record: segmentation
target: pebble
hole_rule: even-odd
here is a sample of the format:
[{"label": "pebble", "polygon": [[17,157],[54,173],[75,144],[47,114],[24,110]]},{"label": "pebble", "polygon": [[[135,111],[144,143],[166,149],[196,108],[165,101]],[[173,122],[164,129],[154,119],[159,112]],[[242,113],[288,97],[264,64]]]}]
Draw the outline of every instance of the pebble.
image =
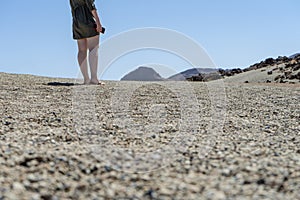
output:
[{"label": "pebble", "polygon": [[41,179],[42,178],[37,175],[33,174],[29,174],[27,177],[27,181],[28,180],[31,182],[37,182],[41,180]]},{"label": "pebble", "polygon": [[222,171],[222,175],[226,176],[230,176],[231,172],[231,170],[229,169],[223,169]]},{"label": "pebble", "polygon": [[214,198],[216,200],[222,200],[226,199],[226,196],[224,192],[222,191],[217,191],[216,193],[215,191]]},{"label": "pebble", "polygon": [[24,185],[18,182],[14,182],[13,185],[13,189],[17,191],[21,192],[25,191],[25,187],[23,186]]}]

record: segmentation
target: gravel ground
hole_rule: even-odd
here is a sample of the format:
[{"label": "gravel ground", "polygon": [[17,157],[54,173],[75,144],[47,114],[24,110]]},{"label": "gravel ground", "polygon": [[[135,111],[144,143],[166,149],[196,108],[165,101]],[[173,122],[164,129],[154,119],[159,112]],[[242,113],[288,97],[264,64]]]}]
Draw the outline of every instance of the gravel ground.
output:
[{"label": "gravel ground", "polygon": [[73,83],[71,79],[53,79],[28,75],[17,75],[0,73],[0,169],[0,199],[300,199],[300,120],[299,99],[300,85],[223,83],[219,82],[215,84],[175,82],[142,83],[138,82],[106,82],[106,86],[90,86],[62,84],[46,85],[50,82]]}]

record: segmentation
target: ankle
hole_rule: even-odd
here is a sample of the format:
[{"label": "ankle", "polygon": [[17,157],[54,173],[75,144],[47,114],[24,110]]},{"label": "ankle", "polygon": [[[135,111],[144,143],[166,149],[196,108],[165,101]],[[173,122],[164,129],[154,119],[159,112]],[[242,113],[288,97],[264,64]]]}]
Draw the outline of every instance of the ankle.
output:
[{"label": "ankle", "polygon": [[97,77],[93,77],[92,76],[91,81],[98,81],[98,78]]},{"label": "ankle", "polygon": [[90,79],[88,78],[86,79],[84,79],[84,84],[88,84],[90,81]]}]

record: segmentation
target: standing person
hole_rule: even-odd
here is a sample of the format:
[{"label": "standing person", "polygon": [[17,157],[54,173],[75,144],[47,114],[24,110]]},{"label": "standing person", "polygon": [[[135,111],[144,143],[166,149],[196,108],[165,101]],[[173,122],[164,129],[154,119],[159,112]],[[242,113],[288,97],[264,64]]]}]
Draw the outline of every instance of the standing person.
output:
[{"label": "standing person", "polygon": [[[84,84],[98,84],[103,85],[104,83],[99,81],[97,76],[98,64],[98,56],[99,42],[100,38],[99,36],[102,31],[102,27],[97,11],[94,0],[70,0],[70,4],[72,12],[73,22],[73,39],[77,40],[78,48],[78,61],[84,80]],[[90,70],[91,74],[91,78],[89,77],[88,70],[88,60],[89,62]]]}]

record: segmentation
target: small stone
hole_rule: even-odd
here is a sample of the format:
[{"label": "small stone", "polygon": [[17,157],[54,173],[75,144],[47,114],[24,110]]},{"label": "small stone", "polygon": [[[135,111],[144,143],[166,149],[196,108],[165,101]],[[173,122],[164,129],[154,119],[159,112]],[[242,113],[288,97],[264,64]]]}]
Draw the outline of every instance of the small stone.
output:
[{"label": "small stone", "polygon": [[165,187],[163,187],[160,189],[160,193],[164,195],[167,195],[172,196],[173,194],[173,192],[169,189]]},{"label": "small stone", "polygon": [[29,164],[27,164],[29,167],[36,166],[40,163],[38,161],[34,159],[35,160],[33,160],[27,163]]},{"label": "small stone", "polygon": [[110,166],[106,165],[105,164],[104,168],[106,172],[108,172],[112,171],[112,168]]},{"label": "small stone", "polygon": [[27,181],[28,180],[31,182],[37,182],[41,180],[38,176],[33,174],[29,174],[27,177]]},{"label": "small stone", "polygon": [[223,177],[224,176],[228,176],[226,177],[230,176],[231,172],[231,170],[229,169],[224,169],[222,172]]},{"label": "small stone", "polygon": [[159,154],[155,154],[151,155],[151,158],[155,160],[160,160],[161,159],[161,155]]},{"label": "small stone", "polygon": [[264,151],[260,149],[258,149],[252,152],[252,154],[256,156],[260,156],[264,154]]},{"label": "small stone", "polygon": [[41,198],[41,199],[46,200],[58,200],[58,197],[56,196],[54,196],[50,194],[44,194],[46,195],[42,195]]},{"label": "small stone", "polygon": [[23,186],[24,185],[18,182],[14,182],[13,185],[12,184],[14,190],[19,191],[25,191],[25,187]]},{"label": "small stone", "polygon": [[221,200],[226,199],[226,196],[224,192],[222,191],[216,191],[214,197],[215,200]]},{"label": "small stone", "polygon": [[33,200],[40,200],[41,199],[40,194],[33,194],[31,198]]},{"label": "small stone", "polygon": [[145,191],[145,196],[149,197],[151,199],[158,198],[155,196],[157,196],[154,190],[153,189],[149,189],[146,193]]},{"label": "small stone", "polygon": [[264,185],[265,183],[265,179],[259,179],[257,182],[258,185]]},{"label": "small stone", "polygon": [[115,196],[115,191],[111,189],[108,189],[107,192],[108,197],[111,198]]}]

